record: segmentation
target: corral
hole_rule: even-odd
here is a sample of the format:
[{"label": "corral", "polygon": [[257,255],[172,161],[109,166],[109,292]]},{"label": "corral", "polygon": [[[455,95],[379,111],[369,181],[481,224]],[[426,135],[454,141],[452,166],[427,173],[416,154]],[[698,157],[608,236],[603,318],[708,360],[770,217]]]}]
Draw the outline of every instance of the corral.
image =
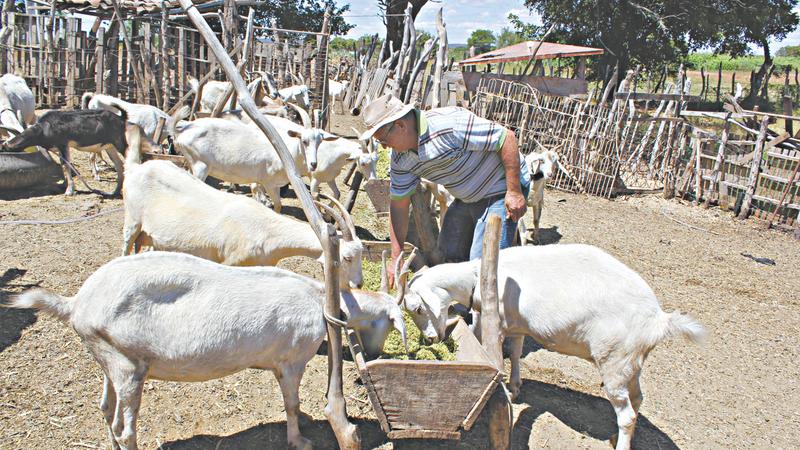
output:
[{"label": "corral", "polygon": [[[645,396],[633,448],[789,448],[798,442],[796,406],[800,400],[796,385],[800,298],[796,268],[800,260],[791,235],[764,229],[758,221],[738,221],[722,210],[691,207],[680,197],[691,192],[691,167],[703,174],[695,184],[696,202],[712,197],[725,207],[734,202],[716,191],[730,171],[719,167],[725,160],[727,133],[721,138],[720,163],[713,169],[704,165],[701,144],[717,140],[695,130],[689,147],[683,124],[665,114],[652,151],[647,127],[629,127],[636,117],[625,114],[628,101],[615,102],[611,110],[583,108],[583,103],[548,99],[513,86],[499,90],[485,85],[472,105],[475,111],[505,124],[519,134],[525,153],[540,147],[560,149],[563,160],[560,173],[546,194],[540,244],[580,242],[600,246],[635,270],[653,287],[665,310],[689,311],[709,330],[708,342],[694,347],[676,339],[662,345],[651,355],[641,382]],[[0,448],[103,448],[108,445],[102,414],[96,406],[103,375],[72,330],[54,320],[27,310],[0,309]],[[122,223],[122,200],[98,196],[79,189],[78,196],[66,197],[44,190],[6,193],[0,200],[0,222],[5,244],[1,249],[0,303],[28,288],[41,287],[72,296],[91,273],[119,254]],[[146,381],[139,427],[139,442],[142,448],[286,448],[286,414],[277,382],[265,373],[249,370],[222,379],[198,384]],[[548,352],[528,341],[524,351],[522,392],[513,405],[512,448],[606,448],[616,429],[613,410],[605,397],[595,370],[588,363]],[[483,415],[460,442],[389,441],[367,395],[370,384],[359,381],[356,363],[344,362],[344,389],[348,415],[359,427],[363,448],[485,448],[490,427]],[[323,412],[328,385],[326,356],[318,355],[309,362],[300,390],[302,411],[301,430],[317,448],[336,448],[336,440]],[[387,220],[374,212],[365,195],[359,195],[352,210],[358,237],[364,240],[388,240]],[[348,92],[346,106],[357,109],[368,96],[373,79],[380,85],[372,94],[402,88],[376,69],[356,91],[355,82]],[[752,158],[768,157],[794,162],[795,154],[765,151],[766,130],[750,132],[757,142],[740,139],[735,145],[757,145]],[[317,263],[304,258],[289,258],[279,265],[318,279],[325,278]],[[364,128],[359,119],[331,112],[331,132],[348,135],[352,127]],[[304,189],[285,201],[283,213],[302,218],[308,193]],[[686,183],[678,183],[679,198],[665,199],[659,194],[682,173]],[[418,90],[406,89],[406,98],[426,101],[427,91],[439,89],[420,82]],[[106,170],[95,186],[108,191],[115,175]],[[793,226],[791,195],[786,201],[781,222]],[[89,173],[89,162],[82,153],[74,157],[80,172]],[[552,113],[538,122],[527,121],[534,108]],[[755,170],[744,190],[759,185],[759,166]],[[758,208],[756,193],[751,191],[745,211]],[[795,178],[771,190],[789,192]],[[644,131],[641,148],[633,147],[634,138]],[[780,166],[790,173],[797,162]],[[336,181],[343,192],[349,189],[340,179]],[[665,146],[658,151],[662,130]],[[415,73],[407,73],[413,88]],[[452,396],[465,395],[454,387]]]},{"label": "corral", "polygon": [[[544,243],[584,242],[604,248],[641,274],[656,292],[665,308],[690,311],[709,329],[709,341],[698,348],[674,340],[654,350],[642,378],[645,399],[634,445],[638,448],[792,448],[798,440],[796,406],[800,401],[796,387],[800,301],[796,268],[800,262],[794,239],[779,232],[759,230],[753,222],[739,222],[719,210],[706,210],[651,195],[608,200],[548,190],[542,222]],[[0,416],[3,448],[102,448],[107,442],[97,398],[103,376],[73,331],[57,321],[28,312],[0,309],[2,328],[2,356],[0,360]],[[198,384],[147,382],[140,431],[142,448],[283,448],[285,444],[285,417],[277,383],[266,373],[250,371],[216,381]],[[513,448],[607,448],[606,440],[615,432],[612,409],[603,396],[595,370],[587,363],[526,345],[521,400],[514,404]],[[0,258],[4,262],[3,299],[35,284],[73,295],[88,275],[118,254],[122,212],[113,212],[94,220],[67,225],[3,226],[4,240]],[[58,194],[27,199],[3,200],[1,220],[60,220],[116,209],[122,202],[82,194],[68,199]],[[312,360],[301,385],[302,411],[309,416],[300,425],[318,448],[335,448],[333,436],[323,414],[327,359],[319,355]],[[356,368],[346,361],[344,390],[350,416],[361,426],[365,448],[391,448],[368,403],[365,387],[355,384]],[[361,237],[387,238],[386,220],[375,220],[365,195],[357,199],[355,218]],[[485,423],[478,423],[460,444],[447,444],[444,448],[485,448]],[[281,265],[321,277],[316,264],[294,259]],[[741,254],[774,259],[775,266],[761,264]],[[113,172],[106,172],[102,188],[113,186]],[[297,212],[297,203],[289,201],[289,209]],[[688,228],[677,220],[709,231]],[[347,122],[334,120],[335,130]]]}]

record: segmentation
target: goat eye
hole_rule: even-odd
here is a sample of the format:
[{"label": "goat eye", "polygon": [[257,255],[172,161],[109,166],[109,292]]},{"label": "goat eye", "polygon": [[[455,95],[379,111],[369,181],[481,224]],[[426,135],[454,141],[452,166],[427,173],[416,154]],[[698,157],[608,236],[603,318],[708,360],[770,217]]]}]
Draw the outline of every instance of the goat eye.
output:
[{"label": "goat eye", "polygon": [[415,312],[417,315],[421,315],[423,313],[423,309],[421,305],[415,309]]}]

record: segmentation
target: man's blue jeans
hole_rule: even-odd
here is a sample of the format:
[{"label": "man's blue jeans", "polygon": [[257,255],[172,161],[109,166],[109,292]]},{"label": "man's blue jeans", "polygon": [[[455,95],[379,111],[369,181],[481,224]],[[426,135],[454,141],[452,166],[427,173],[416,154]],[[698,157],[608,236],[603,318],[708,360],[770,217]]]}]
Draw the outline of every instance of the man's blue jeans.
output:
[{"label": "man's blue jeans", "polygon": [[[502,219],[500,246],[501,249],[509,247],[513,244],[517,226],[516,222],[506,218],[506,213],[504,200],[505,194],[496,196],[472,203],[466,203],[456,199],[448,208],[439,236],[438,245],[445,262],[458,262],[480,258],[482,254],[483,239],[486,223],[490,214],[497,214]],[[523,195],[527,198],[529,190],[529,184],[522,184]]]}]

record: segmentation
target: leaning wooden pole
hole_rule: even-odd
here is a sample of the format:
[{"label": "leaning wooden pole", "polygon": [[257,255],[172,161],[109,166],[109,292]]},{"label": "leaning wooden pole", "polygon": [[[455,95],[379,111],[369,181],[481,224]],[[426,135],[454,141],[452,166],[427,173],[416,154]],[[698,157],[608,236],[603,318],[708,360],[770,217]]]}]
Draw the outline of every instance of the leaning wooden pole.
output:
[{"label": "leaning wooden pole", "polygon": [[[288,149],[276,130],[263,115],[259,113],[246,85],[226,51],[191,0],[179,0],[181,6],[206,42],[237,92],[240,104],[243,110],[267,137],[275,149],[287,173],[289,181],[299,200],[309,222],[322,244],[325,254],[326,278],[326,301],[324,309],[327,315],[338,319],[340,313],[338,286],[338,279],[334,276],[339,263],[339,256],[336,250],[338,243],[315,206],[310,193],[300,178]],[[328,323],[329,376],[328,403],[324,411],[335,434],[340,448],[345,449],[357,449],[360,445],[356,426],[348,421],[342,389],[342,353],[341,330]]]},{"label": "leaning wooden pole", "polygon": [[744,198],[738,218],[744,220],[749,216],[753,199],[757,186],[761,169],[762,155],[764,145],[768,132],[769,117],[765,116],[761,123],[753,155],[753,158],[749,174],[747,187]]},{"label": "leaning wooden pole", "polygon": [[[480,270],[481,320],[481,340],[491,362],[498,370],[503,371],[503,361],[502,348],[503,336],[500,316],[497,273],[501,232],[501,218],[493,213],[489,217],[484,236]],[[511,428],[512,420],[510,399],[502,383],[487,404],[487,411],[489,415],[489,441],[491,450],[502,450],[510,448],[511,440]]]}]

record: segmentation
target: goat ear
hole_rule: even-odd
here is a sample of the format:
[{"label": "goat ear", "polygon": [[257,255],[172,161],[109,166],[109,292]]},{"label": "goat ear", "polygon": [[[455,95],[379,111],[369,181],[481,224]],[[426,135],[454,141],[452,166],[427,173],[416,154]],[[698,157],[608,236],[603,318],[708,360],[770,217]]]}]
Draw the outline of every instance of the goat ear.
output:
[{"label": "goat ear", "polygon": [[295,138],[301,138],[301,134],[294,130],[288,130],[287,133],[290,137]]},{"label": "goat ear", "polygon": [[339,137],[338,135],[330,134],[332,133],[323,132],[322,137],[323,137],[323,141],[331,141],[339,139]]}]

